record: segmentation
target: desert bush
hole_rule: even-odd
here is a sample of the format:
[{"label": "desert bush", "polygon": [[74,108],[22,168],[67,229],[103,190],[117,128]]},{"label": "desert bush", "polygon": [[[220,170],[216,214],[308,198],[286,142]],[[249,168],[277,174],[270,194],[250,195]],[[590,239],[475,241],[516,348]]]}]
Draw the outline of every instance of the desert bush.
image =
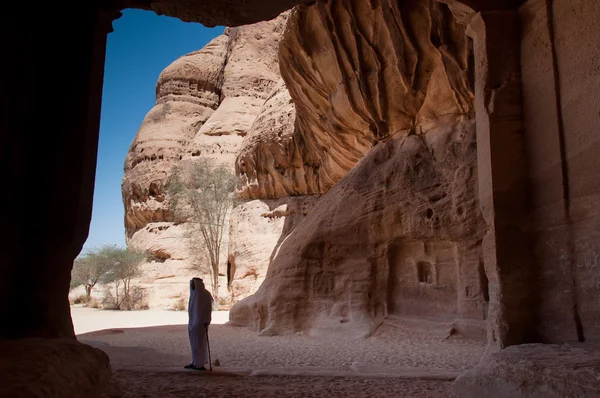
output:
[{"label": "desert bush", "polygon": [[73,297],[73,304],[78,304],[87,305],[91,298],[91,297],[87,295],[87,293],[75,297],[74,299]]},{"label": "desert bush", "polygon": [[147,309],[148,307],[146,290],[138,286],[132,286],[132,280],[137,277],[141,276],[141,265],[147,258],[145,252],[138,251],[127,249],[115,249],[109,256],[112,266],[103,279],[109,284],[105,292],[105,296],[103,302],[103,309],[124,310]]},{"label": "desert bush", "polygon": [[113,293],[112,289],[111,288],[107,286],[104,291],[104,293],[102,301],[102,309],[107,310],[120,310],[120,304],[118,300]]},{"label": "desert bush", "polygon": [[112,258],[112,253],[119,249],[114,246],[106,245],[99,248],[90,249],[85,253],[74,261],[73,268],[71,274],[70,288],[73,289],[83,284],[88,300],[91,296],[92,289],[105,278],[107,274],[113,267]]},{"label": "desert bush", "polygon": [[126,304],[127,309],[132,310],[149,310],[148,297],[148,293],[146,289],[138,286],[133,286],[127,299],[128,301]]},{"label": "desert bush", "polygon": [[171,309],[174,311],[185,311],[186,309],[185,301],[184,298],[180,298],[172,305]]},{"label": "desert bush", "polygon": [[230,298],[222,297],[218,297],[216,301],[217,305],[217,309],[225,308],[229,308],[231,305],[231,300]]},{"label": "desert bush", "polygon": [[129,290],[125,293],[125,287],[121,284],[117,287],[107,287],[104,296],[102,303],[102,308],[108,310],[145,310],[149,309],[148,302],[148,294],[145,288],[137,286],[130,286]]},{"label": "desert bush", "polygon": [[92,297],[91,296],[86,305],[88,308],[92,308],[97,309],[101,308],[100,302],[96,299]]}]

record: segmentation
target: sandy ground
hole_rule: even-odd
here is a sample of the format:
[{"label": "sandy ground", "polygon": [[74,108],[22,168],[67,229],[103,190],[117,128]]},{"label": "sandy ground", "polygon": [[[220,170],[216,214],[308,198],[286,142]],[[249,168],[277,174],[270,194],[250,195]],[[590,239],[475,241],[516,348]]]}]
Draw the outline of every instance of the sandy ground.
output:
[{"label": "sandy ground", "polygon": [[[75,332],[77,335],[99,330],[115,328],[140,328],[156,326],[173,325],[187,325],[188,319],[187,311],[176,311],[156,310],[136,311],[132,312],[126,311],[111,311],[88,308],[77,306],[72,306],[71,311]],[[212,324],[223,324],[227,322],[229,317],[229,311],[220,311],[212,313]]]},{"label": "sandy ground", "polygon": [[477,364],[484,350],[484,344],[459,337],[442,338],[439,334],[422,332],[386,325],[380,328],[375,336],[368,339],[341,338],[333,334],[316,337],[304,335],[262,337],[249,329],[224,325],[228,318],[228,312],[215,312],[209,332],[213,362],[218,358],[220,365],[211,372],[200,372],[181,369],[189,360],[189,344],[187,334],[187,313],[166,311],[112,312],[83,308],[72,308],[72,314],[75,328],[79,340],[104,350],[110,356],[114,374],[107,397],[187,397],[208,395],[222,397],[322,397],[451,397],[451,382],[459,373]]}]

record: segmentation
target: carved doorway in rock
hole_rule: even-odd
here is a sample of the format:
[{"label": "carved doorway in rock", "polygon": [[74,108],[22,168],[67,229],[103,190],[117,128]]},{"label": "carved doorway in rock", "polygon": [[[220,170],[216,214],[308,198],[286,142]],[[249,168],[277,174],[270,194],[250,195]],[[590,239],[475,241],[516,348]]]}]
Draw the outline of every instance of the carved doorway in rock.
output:
[{"label": "carved doorway in rock", "polygon": [[402,240],[393,242],[388,248],[387,257],[389,272],[387,291],[387,319],[401,324],[423,321],[443,324],[460,333],[481,340],[485,339],[485,332],[489,301],[488,280],[485,274],[480,256],[480,243],[468,244],[433,239],[431,240]]},{"label": "carved doorway in rock", "polygon": [[388,292],[388,314],[393,316],[410,317],[417,317],[442,321],[452,321],[456,316],[458,311],[457,298],[457,267],[452,243],[445,241],[402,241],[390,245],[388,252],[389,275]]}]

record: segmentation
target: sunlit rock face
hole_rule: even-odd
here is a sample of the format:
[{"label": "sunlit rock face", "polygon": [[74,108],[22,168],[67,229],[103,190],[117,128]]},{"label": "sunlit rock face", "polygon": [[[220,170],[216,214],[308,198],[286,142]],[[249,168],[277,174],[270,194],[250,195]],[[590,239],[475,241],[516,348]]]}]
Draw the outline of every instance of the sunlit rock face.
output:
[{"label": "sunlit rock face", "polygon": [[[282,118],[295,118],[294,129],[277,127],[269,136],[254,136],[237,159],[236,169],[246,178],[245,196],[257,198],[323,193],[312,210],[275,251],[265,280],[256,294],[233,306],[230,320],[272,334],[309,329],[368,334],[389,316],[418,316],[455,323],[456,329],[483,337],[483,321],[487,315],[487,285],[479,252],[485,227],[478,208],[473,94],[470,76],[471,45],[462,26],[457,23],[447,6],[435,1],[354,0],[345,2],[321,1],[294,9],[280,48],[280,71],[296,109],[289,108]],[[284,93],[272,101],[286,102]]]},{"label": "sunlit rock face", "polygon": [[[243,147],[236,164],[237,170],[248,183],[242,195],[251,198],[274,198],[292,195],[324,193],[353,167],[360,158],[377,142],[399,132],[416,133],[438,123],[460,119],[473,111],[473,95],[469,81],[468,67],[470,48],[463,26],[456,22],[447,6],[434,1],[411,1],[400,3],[396,1],[353,1],[349,2],[321,1],[310,7],[297,7],[289,23],[280,51],[280,69],[293,103],[285,107],[288,95],[284,90],[270,100],[279,115],[270,118],[270,132],[264,135],[256,134]],[[290,127],[288,119],[295,119],[295,129]]]},{"label": "sunlit rock face", "polygon": [[[156,103],[146,116],[130,148],[125,164],[125,174],[122,185],[128,246],[146,250],[154,254],[158,261],[145,265],[144,285],[152,286],[151,307],[169,307],[187,293],[187,281],[192,274],[188,269],[193,262],[187,249],[185,224],[175,224],[165,186],[174,166],[183,160],[205,157],[232,169],[242,143],[271,93],[281,81],[278,65],[278,46],[290,13],[285,13],[273,20],[252,25],[226,29],[224,34],[214,39],[202,49],[179,58],[162,72],[156,85]],[[226,233],[221,254],[223,295],[227,297],[226,280],[228,237]]]}]

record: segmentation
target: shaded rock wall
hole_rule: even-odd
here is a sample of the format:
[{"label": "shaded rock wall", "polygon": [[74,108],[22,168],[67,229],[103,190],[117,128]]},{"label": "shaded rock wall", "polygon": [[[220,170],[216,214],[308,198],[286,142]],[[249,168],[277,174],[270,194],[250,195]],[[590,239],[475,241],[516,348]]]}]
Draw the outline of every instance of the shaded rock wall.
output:
[{"label": "shaded rock wall", "polygon": [[261,21],[269,20],[298,4],[309,2],[309,0],[213,0],[199,2],[192,0],[121,0],[122,8],[132,7],[152,10],[158,14],[175,17],[187,22],[198,22],[210,27],[219,25],[230,26],[236,26],[255,23]]},{"label": "shaded rock wall", "polygon": [[600,180],[597,174],[589,171],[598,169],[600,110],[597,94],[600,89],[600,67],[595,44],[600,38],[600,11],[586,0],[566,1],[554,1],[550,11],[544,1],[530,0],[520,9],[524,110],[530,180],[534,207],[532,221],[535,225],[536,243],[537,280],[539,284],[536,289],[537,331],[541,342],[558,343],[581,340],[596,341],[600,338],[597,297],[600,284],[598,269],[600,230],[600,213],[596,205],[600,194]]},{"label": "shaded rock wall", "polygon": [[455,394],[460,397],[470,397],[474,396],[486,398],[507,397],[523,398],[538,397],[556,398],[567,397],[575,397],[590,398],[598,396],[598,381],[600,377],[600,352],[594,346],[525,344],[510,347],[495,354],[486,361],[482,361],[477,370],[467,372],[458,377],[453,387]]},{"label": "shaded rock wall", "polygon": [[99,398],[103,396],[111,377],[111,367],[108,355],[99,349],[80,343],[73,339],[39,339],[34,338],[0,342],[0,349],[2,353],[0,360],[0,370],[2,374],[2,383],[0,383],[0,397],[45,397],[49,396],[83,398]]},{"label": "shaded rock wall", "polygon": [[[600,86],[600,63],[597,51],[593,44],[600,40],[600,10],[584,0],[568,1],[562,0],[556,2],[553,8],[553,20],[556,25],[555,41],[559,76],[559,84],[565,151],[565,159],[568,172],[568,199],[572,257],[576,289],[576,304],[583,331],[583,338],[587,341],[600,341],[600,310],[597,299],[600,289],[600,211],[597,205],[600,199],[600,175],[592,171],[600,168],[600,136],[599,132],[600,120],[600,103],[598,97]],[[581,45],[583,40],[587,45]]]},{"label": "shaded rock wall", "polygon": [[439,320],[456,320],[456,329],[482,337],[487,306],[487,287],[481,271],[480,244],[484,229],[476,198],[474,123],[470,119],[458,124],[443,125],[417,135],[398,135],[378,144],[337,184],[317,201],[314,208],[283,242],[274,256],[264,282],[255,295],[245,299],[233,307],[230,317],[232,323],[250,325],[266,334],[319,328],[339,327],[341,321],[349,334],[359,330],[365,335],[378,326],[386,316],[422,316]]}]

